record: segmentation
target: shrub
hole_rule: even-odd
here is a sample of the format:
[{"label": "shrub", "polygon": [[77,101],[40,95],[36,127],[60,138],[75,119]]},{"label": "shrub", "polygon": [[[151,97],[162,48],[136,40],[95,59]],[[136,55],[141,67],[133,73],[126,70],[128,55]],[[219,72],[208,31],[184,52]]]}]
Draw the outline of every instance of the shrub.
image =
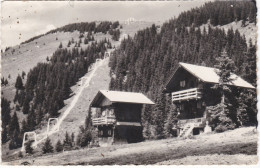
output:
[{"label": "shrub", "polygon": [[18,155],[19,158],[22,158],[23,157],[23,153],[20,151]]}]

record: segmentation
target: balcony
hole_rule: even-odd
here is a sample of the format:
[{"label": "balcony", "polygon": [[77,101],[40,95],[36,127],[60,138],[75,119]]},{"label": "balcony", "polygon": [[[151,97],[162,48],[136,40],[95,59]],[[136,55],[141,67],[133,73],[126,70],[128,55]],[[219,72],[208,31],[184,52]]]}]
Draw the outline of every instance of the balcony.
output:
[{"label": "balcony", "polygon": [[177,127],[183,128],[186,124],[190,124],[190,123],[194,124],[194,127],[201,127],[205,126],[206,122],[206,118],[202,117],[202,118],[185,119],[179,120],[177,124],[179,126]]},{"label": "balcony", "polygon": [[197,88],[190,88],[192,89],[181,90],[183,91],[172,92],[172,100],[173,102],[176,101],[188,100],[193,99],[200,99],[202,95],[201,91]]},{"label": "balcony", "polygon": [[116,121],[116,120],[115,116],[108,116],[106,117],[93,118],[92,120],[92,124],[95,126],[100,125],[111,125],[115,123]]}]

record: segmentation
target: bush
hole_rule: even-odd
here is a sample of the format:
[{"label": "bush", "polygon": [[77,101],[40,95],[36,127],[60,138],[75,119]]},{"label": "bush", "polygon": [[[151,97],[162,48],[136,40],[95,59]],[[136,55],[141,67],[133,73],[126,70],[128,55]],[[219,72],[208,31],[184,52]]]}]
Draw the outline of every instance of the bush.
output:
[{"label": "bush", "polygon": [[19,158],[22,158],[23,157],[23,153],[20,151],[18,155]]}]

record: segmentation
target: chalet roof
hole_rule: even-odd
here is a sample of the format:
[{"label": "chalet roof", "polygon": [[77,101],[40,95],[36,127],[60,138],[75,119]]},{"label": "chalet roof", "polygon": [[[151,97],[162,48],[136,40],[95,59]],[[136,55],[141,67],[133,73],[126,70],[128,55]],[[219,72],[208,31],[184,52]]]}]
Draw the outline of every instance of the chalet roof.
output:
[{"label": "chalet roof", "polygon": [[[180,61],[179,65],[198,78],[204,82],[213,83],[218,83],[219,81],[219,75],[215,72],[219,70],[218,69],[209,67],[195,65],[181,62]],[[251,88],[256,88],[249,83],[244,80],[240,77],[235,74],[232,74],[231,77],[231,79],[234,79],[230,85],[233,85],[238,87]]]},{"label": "chalet roof", "polygon": [[118,102],[125,103],[142,104],[148,104],[152,105],[155,103],[151,101],[151,100],[141,93],[131,92],[114,91],[104,90],[100,90],[94,99],[92,103],[93,104],[95,104],[95,101],[102,95],[106,97],[107,99],[113,103]]}]

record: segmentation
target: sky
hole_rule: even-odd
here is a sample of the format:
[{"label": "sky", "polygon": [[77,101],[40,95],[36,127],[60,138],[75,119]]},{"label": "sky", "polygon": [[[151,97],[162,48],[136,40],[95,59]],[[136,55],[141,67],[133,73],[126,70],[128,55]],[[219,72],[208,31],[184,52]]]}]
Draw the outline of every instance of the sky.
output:
[{"label": "sky", "polygon": [[141,1],[116,1],[112,2],[106,1],[76,1],[70,1],[4,1],[1,5],[1,19],[2,23],[1,32],[1,44],[2,48],[16,45],[32,37],[48,32],[48,31],[65,25],[71,23],[80,22],[103,21],[101,20],[116,21],[124,21],[131,17],[132,17],[138,20],[147,21],[152,21],[156,22],[159,21],[164,22],[175,16],[178,16],[179,13],[204,4],[205,0],[179,1],[151,1],[147,2]]}]

